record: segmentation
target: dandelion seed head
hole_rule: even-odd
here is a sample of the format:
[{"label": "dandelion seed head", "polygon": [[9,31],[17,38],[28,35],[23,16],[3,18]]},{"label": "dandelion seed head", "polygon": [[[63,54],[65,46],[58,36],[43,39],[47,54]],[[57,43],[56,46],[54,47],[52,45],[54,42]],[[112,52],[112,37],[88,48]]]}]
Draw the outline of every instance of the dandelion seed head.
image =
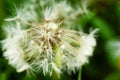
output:
[{"label": "dandelion seed head", "polygon": [[[29,72],[30,71],[37,72],[37,73],[41,72],[45,75],[49,73],[51,76],[53,71],[57,73],[58,75],[62,73],[62,70],[69,72],[67,73],[76,72],[76,68],[78,69],[88,62],[88,57],[93,55],[92,54],[94,49],[93,49],[96,45],[96,41],[94,37],[95,30],[89,34],[86,34],[86,33],[73,30],[66,27],[67,26],[71,26],[67,24],[65,25],[61,25],[64,24],[64,20],[62,21],[58,21],[61,20],[61,15],[57,9],[58,8],[53,7],[45,8],[43,11],[43,13],[39,13],[44,15],[42,19],[40,19],[41,21],[36,22],[36,19],[38,19],[37,14],[39,14],[35,11],[35,7],[33,6],[27,5],[26,7],[25,5],[21,11],[22,13],[24,12],[24,14],[18,14],[19,16],[11,18],[6,19],[6,21],[7,21],[13,25],[7,24],[6,27],[6,39],[3,40],[2,43],[3,48],[4,52],[4,57],[9,60],[9,64],[16,68],[17,72],[27,71]],[[66,2],[62,2],[59,4],[60,3],[53,4],[57,7],[58,7],[62,10],[63,8],[63,12],[67,17],[68,15],[68,13],[72,14],[73,10],[74,11],[72,7],[70,5],[68,6]],[[24,26],[29,26],[29,27],[24,29]],[[20,18],[20,20],[18,20],[16,19]],[[30,8],[30,9],[27,8],[31,7]],[[32,10],[32,14],[31,12]],[[30,19],[29,17],[30,15]]]}]

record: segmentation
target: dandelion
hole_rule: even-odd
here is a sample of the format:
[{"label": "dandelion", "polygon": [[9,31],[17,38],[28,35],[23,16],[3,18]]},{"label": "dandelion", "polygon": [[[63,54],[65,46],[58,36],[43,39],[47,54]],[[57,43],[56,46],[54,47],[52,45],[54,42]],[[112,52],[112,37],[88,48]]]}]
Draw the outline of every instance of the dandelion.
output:
[{"label": "dandelion", "polygon": [[[72,15],[73,8],[69,5],[69,8],[66,2],[61,2],[60,4],[58,3],[54,3],[54,6],[60,7],[59,11],[63,9],[63,12],[58,11],[55,7],[47,7],[38,15],[43,15],[43,18],[40,17],[40,20],[37,16],[39,12],[35,11],[35,6],[27,5],[32,7],[26,7],[26,5],[21,9],[17,13],[16,17],[5,19],[9,23],[5,25],[6,37],[7,38],[2,41],[2,44],[4,52],[4,57],[9,60],[9,64],[16,68],[17,72],[28,71],[30,70],[34,72],[43,72],[44,76],[45,75],[49,73],[51,76],[53,71],[57,73],[57,74],[61,74],[63,70],[68,72],[69,73],[74,72],[81,67],[86,63],[88,62],[88,59],[90,55],[91,57],[93,52],[95,45],[96,47],[96,41],[94,37],[96,30],[90,33],[91,34],[85,34],[87,33],[76,31],[68,28],[66,27],[71,25],[63,25],[65,20],[61,21],[61,15],[65,18],[67,18],[63,16],[67,16],[67,13],[71,12]],[[65,8],[60,8],[61,4],[64,5]],[[67,9],[68,11],[65,10]]]}]

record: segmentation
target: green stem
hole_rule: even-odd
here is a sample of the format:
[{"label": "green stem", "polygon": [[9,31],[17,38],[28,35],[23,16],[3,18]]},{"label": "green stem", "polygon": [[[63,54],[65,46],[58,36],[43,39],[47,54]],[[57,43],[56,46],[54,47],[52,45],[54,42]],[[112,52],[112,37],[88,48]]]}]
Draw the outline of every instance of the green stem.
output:
[{"label": "green stem", "polygon": [[82,68],[80,68],[79,71],[78,76],[78,80],[83,80],[81,78]]},{"label": "green stem", "polygon": [[52,75],[50,80],[60,80],[60,74],[56,73],[58,72],[53,71]]}]

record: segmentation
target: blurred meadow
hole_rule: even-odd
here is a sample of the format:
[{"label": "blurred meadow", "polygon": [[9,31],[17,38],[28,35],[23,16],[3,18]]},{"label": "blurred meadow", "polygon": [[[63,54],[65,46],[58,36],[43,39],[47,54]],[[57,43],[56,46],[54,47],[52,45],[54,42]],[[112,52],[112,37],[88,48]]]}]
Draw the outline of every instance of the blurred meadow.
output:
[{"label": "blurred meadow", "polygon": [[[87,9],[89,10],[89,11],[87,15],[81,17],[80,20],[77,20],[74,27],[76,30],[82,29],[84,32],[88,33],[92,30],[97,28],[100,30],[96,33],[97,45],[91,58],[90,56],[89,63],[83,66],[81,75],[82,79],[83,80],[120,80],[120,1],[118,0],[89,0]],[[45,76],[41,74],[39,74],[36,76],[26,76],[26,74],[25,72],[19,73],[17,73],[15,69],[11,66],[9,65],[7,60],[3,57],[3,54],[1,44],[0,47],[0,80],[56,80],[55,77],[56,76],[49,77],[51,76]],[[25,1],[23,0],[0,0],[0,40],[2,40],[5,38],[5,34],[2,27],[3,23],[5,22],[4,19],[11,16],[13,12],[12,11],[11,9],[15,6],[13,5],[19,6]],[[77,80],[78,72],[74,73],[76,74],[72,73],[73,74],[69,75],[66,73],[63,74],[61,78],[61,80]],[[78,5],[80,4],[80,0],[68,0],[68,4],[69,3],[73,6]]]}]

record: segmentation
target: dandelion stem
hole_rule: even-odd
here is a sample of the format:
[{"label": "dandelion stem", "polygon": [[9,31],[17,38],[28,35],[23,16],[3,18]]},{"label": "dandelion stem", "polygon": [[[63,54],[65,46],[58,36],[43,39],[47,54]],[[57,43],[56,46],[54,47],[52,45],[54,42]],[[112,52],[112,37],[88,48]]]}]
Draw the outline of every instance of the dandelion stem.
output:
[{"label": "dandelion stem", "polygon": [[82,68],[80,68],[78,74],[78,80],[83,80],[81,78]]}]

